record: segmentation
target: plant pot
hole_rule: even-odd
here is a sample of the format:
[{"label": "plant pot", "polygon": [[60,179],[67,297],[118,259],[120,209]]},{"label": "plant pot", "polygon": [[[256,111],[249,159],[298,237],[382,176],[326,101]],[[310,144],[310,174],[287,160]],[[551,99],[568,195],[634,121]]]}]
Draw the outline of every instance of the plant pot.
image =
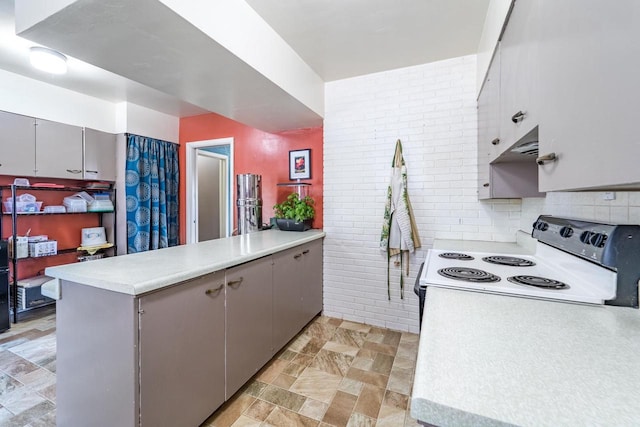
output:
[{"label": "plant pot", "polygon": [[279,230],[288,231],[305,231],[311,229],[311,220],[306,220],[302,222],[296,222],[294,219],[276,218],[276,224]]}]

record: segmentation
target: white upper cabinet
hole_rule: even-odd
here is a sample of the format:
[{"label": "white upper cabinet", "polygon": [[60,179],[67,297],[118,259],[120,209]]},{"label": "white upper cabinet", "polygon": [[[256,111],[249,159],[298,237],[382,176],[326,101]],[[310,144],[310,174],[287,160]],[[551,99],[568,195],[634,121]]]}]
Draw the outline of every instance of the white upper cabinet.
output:
[{"label": "white upper cabinet", "polygon": [[36,119],[36,144],[35,157],[36,171],[35,176],[53,178],[82,179],[83,158],[82,149],[83,133],[81,127],[74,126],[40,119]]},{"label": "white upper cabinet", "polygon": [[539,0],[541,4],[540,37],[540,95],[545,107],[540,110],[539,145],[541,155],[555,154],[556,159],[539,167],[539,184],[542,191],[600,188],[611,188],[640,183],[640,139],[637,128],[640,94],[640,2],[636,0],[605,1],[601,0]]},{"label": "white upper cabinet", "polygon": [[112,181],[116,181],[116,135],[87,128],[84,128],[84,158],[83,179],[90,179]]},{"label": "white upper cabinet", "polygon": [[498,49],[489,68],[489,70],[478,99],[478,193],[480,199],[491,198],[490,173],[490,161],[494,159],[501,148],[500,139],[500,53]]},{"label": "white upper cabinet", "polygon": [[0,111],[0,174],[5,175],[19,175],[33,176],[35,164],[35,119],[31,117]]},{"label": "white upper cabinet", "polygon": [[500,127],[501,145],[503,150],[507,149],[538,125],[539,115],[538,82],[539,48],[538,44],[539,36],[539,0],[516,0],[509,18],[500,43]]}]

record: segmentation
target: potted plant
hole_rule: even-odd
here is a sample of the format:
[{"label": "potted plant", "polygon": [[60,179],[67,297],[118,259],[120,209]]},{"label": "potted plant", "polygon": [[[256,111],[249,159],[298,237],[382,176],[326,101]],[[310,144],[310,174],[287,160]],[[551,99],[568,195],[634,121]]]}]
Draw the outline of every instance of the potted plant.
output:
[{"label": "potted plant", "polygon": [[308,196],[300,199],[298,194],[294,192],[289,195],[286,200],[281,203],[274,205],[274,209],[277,225],[280,230],[293,231],[304,231],[311,228],[311,221],[315,215],[314,200]]}]

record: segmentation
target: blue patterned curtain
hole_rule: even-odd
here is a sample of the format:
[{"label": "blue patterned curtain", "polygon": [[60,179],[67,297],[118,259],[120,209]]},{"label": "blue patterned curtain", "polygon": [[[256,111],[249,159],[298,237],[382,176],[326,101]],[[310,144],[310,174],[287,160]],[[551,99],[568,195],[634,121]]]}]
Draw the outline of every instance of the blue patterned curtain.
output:
[{"label": "blue patterned curtain", "polygon": [[178,215],[179,210],[178,201],[179,176],[178,145],[169,142],[135,135],[128,135],[127,148],[126,185],[127,234],[128,254],[178,245],[179,228]]}]

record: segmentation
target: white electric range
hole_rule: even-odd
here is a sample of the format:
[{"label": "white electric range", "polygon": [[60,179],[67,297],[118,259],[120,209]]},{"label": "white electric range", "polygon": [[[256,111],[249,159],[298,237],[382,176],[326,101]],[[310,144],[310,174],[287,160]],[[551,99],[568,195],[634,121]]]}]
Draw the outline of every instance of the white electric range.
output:
[{"label": "white electric range", "polygon": [[564,302],[594,304],[606,304],[638,308],[638,282],[640,278],[640,225],[615,225],[541,215],[533,225],[532,237],[538,239],[535,255],[514,256],[510,254],[429,250],[415,288],[416,293],[421,297],[421,318],[424,301],[424,289],[432,286]]}]

